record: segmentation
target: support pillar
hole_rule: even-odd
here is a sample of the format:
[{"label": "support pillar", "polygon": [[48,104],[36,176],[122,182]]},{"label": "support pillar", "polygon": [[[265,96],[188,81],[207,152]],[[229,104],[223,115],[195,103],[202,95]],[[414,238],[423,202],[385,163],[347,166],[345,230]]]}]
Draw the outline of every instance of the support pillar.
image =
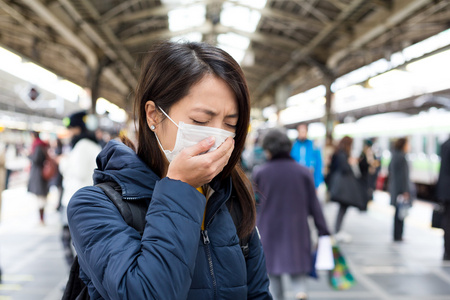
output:
[{"label": "support pillar", "polygon": [[281,84],[276,87],[275,94],[275,103],[277,110],[277,115],[278,117],[277,122],[279,126],[283,126],[282,125],[280,121],[280,111],[286,108],[287,100],[291,95],[292,89],[290,85],[288,84]]},{"label": "support pillar", "polygon": [[104,67],[108,65],[109,61],[109,59],[105,58],[101,60],[100,60],[96,67],[93,69],[89,69],[89,72],[87,77],[88,79],[88,86],[90,87],[91,93],[91,105],[90,114],[96,115],[96,102],[99,96],[100,84],[100,80]]},{"label": "support pillar", "polygon": [[333,144],[333,134],[335,118],[334,112],[332,110],[332,106],[334,97],[334,93],[331,90],[331,85],[333,81],[331,78],[327,78],[325,82],[326,92],[325,99],[326,97],[325,110],[325,122],[326,134],[325,138],[326,146],[332,146]]}]

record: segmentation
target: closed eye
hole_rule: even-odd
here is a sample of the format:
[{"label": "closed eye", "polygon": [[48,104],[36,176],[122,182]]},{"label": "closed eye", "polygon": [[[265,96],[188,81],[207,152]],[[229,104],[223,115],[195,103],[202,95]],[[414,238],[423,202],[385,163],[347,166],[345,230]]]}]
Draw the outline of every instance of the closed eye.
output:
[{"label": "closed eye", "polygon": [[204,125],[206,125],[208,122],[207,121],[203,122],[192,119],[191,119],[195,124]]},{"label": "closed eye", "polygon": [[236,129],[237,127],[237,125],[229,124],[224,124],[227,126],[233,129]]}]

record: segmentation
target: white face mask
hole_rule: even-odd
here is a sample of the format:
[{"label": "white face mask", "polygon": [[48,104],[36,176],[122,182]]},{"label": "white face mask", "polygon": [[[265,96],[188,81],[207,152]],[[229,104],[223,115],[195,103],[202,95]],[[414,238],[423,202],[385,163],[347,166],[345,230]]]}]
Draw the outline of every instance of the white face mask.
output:
[{"label": "white face mask", "polygon": [[172,151],[164,149],[159,139],[155,132],[155,135],[160,146],[167,158],[170,163],[183,149],[192,146],[205,139],[211,136],[215,137],[215,142],[213,146],[207,151],[205,153],[213,151],[219,147],[228,137],[235,137],[235,133],[227,131],[222,129],[211,127],[187,124],[180,121],[178,126],[161,108],[159,108],[166,116],[170,121],[175,124],[178,128],[175,145]]}]

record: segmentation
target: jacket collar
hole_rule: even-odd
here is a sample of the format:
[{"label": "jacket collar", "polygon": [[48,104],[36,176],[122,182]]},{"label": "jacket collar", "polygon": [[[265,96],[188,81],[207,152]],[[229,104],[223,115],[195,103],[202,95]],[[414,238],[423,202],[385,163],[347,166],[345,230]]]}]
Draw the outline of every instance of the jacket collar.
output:
[{"label": "jacket collar", "polygon": [[221,207],[231,197],[232,191],[232,182],[231,177],[229,177],[221,181],[220,182],[217,178],[213,179],[209,185],[215,191],[210,198],[207,203],[207,209],[205,219],[205,225],[207,228],[209,223],[214,216]]},{"label": "jacket collar", "polygon": [[[117,182],[121,188],[123,198],[128,200],[139,199],[144,199],[151,198],[156,182],[160,179],[138,156],[133,150],[122,143],[114,140],[111,140],[99,154],[97,157],[97,168],[94,172],[94,184],[113,181]],[[136,180],[137,177],[141,180]]]}]

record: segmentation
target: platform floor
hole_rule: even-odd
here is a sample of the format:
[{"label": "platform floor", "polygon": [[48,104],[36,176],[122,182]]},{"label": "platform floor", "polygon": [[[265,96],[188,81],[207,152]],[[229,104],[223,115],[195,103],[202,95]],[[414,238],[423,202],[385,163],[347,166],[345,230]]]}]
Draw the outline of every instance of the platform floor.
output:
[{"label": "platform floor", "polygon": [[[404,243],[392,243],[392,228],[393,210],[388,204],[388,194],[378,192],[366,213],[361,213],[355,209],[349,209],[342,228],[353,237],[350,243],[340,243],[340,247],[357,282],[351,289],[344,291],[333,290],[328,283],[326,272],[320,271],[318,280],[309,279],[309,300],[320,299],[332,300],[336,299],[399,300],[439,300],[450,299],[450,263],[442,261],[443,247],[442,230],[430,228],[432,205],[421,201],[416,201],[405,224]],[[47,208],[48,213],[45,226],[39,225],[36,200],[26,192],[25,184],[18,184],[3,192],[2,219],[0,226],[0,266],[3,272],[3,280],[0,285],[0,300],[61,300],[62,288],[67,279],[68,267],[64,260],[60,238],[61,228],[59,214],[55,209],[56,203],[56,191],[51,192]],[[323,203],[324,211],[331,228],[338,208],[335,203]]]}]

